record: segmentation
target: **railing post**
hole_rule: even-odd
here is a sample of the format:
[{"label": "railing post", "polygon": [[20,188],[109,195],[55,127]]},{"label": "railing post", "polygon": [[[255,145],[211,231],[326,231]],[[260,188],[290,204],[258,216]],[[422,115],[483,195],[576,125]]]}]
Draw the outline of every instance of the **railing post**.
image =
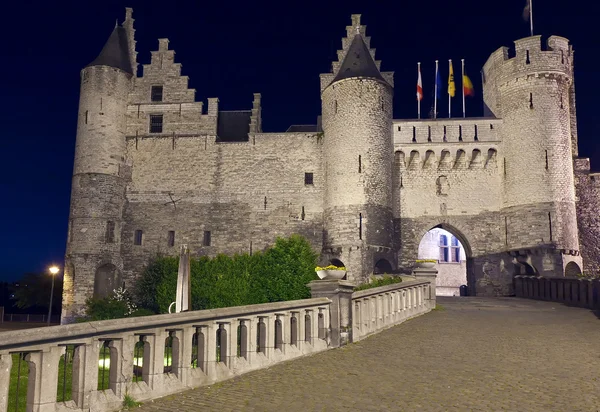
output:
[{"label": "railing post", "polygon": [[94,341],[75,346],[72,369],[72,398],[79,409],[86,410],[90,408],[90,396],[92,392],[97,390],[98,380],[98,365],[99,353],[101,342],[94,340]]},{"label": "railing post", "polygon": [[29,369],[27,395],[27,411],[40,412],[47,410],[54,410],[54,406],[56,402],[56,397],[57,393],[56,384],[58,380],[58,370],[60,357],[64,348],[56,346],[47,349],[42,352],[32,352],[27,355],[26,360],[29,365]]},{"label": "railing post", "polygon": [[425,300],[428,301],[429,308],[434,309],[436,305],[436,280],[438,272],[436,268],[415,268],[412,273],[414,277],[418,280],[429,280],[429,291],[428,296],[425,296]]},{"label": "railing post", "polygon": [[349,281],[339,280],[319,280],[310,282],[308,286],[311,290],[311,295],[313,298],[322,297],[326,297],[330,299],[332,303],[329,307],[329,324],[330,334],[330,342],[332,347],[339,347],[351,342],[352,338],[350,331],[352,324],[352,294],[355,285]]},{"label": "railing post", "polygon": [[7,410],[8,406],[8,394],[9,390],[10,376],[12,365],[12,354],[4,354],[0,356],[0,411],[3,412]]}]

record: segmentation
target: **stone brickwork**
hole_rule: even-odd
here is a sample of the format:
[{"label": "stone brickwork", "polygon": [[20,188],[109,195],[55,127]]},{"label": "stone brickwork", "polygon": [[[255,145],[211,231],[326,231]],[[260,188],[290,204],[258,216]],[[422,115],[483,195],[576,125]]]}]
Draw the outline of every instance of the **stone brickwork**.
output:
[{"label": "stone brickwork", "polygon": [[[83,71],[65,274],[65,320],[75,316],[86,298],[123,282],[130,286],[155,254],[175,254],[182,243],[188,244],[194,256],[262,251],[278,237],[301,233],[321,255],[321,264],[340,261],[348,267],[348,279],[360,281],[371,275],[375,266],[406,274],[412,271],[422,237],[433,227],[448,229],[464,245],[468,286],[471,294],[505,295],[514,293],[513,278],[516,274],[563,275],[568,263],[572,270],[598,271],[600,227],[600,187],[586,160],[578,158],[572,47],[564,37],[551,36],[544,48],[538,35],[515,41],[514,58],[504,46],[491,54],[483,69],[483,92],[486,117],[469,119],[393,120],[393,72],[383,72],[359,15],[353,15],[330,73],[321,74],[322,122],[304,132],[262,133],[261,95],[255,92],[251,105],[238,112],[220,112],[218,97],[208,98],[207,106],[197,100],[167,39],[162,39],[138,78],[132,11],[128,8],[122,29],[128,37],[117,47],[112,35],[101,54],[112,52],[118,59],[98,59]],[[155,115],[162,116],[161,128],[150,128]],[[224,139],[225,130],[237,132],[237,139]],[[160,98],[152,98],[152,87],[162,87]],[[242,123],[224,124],[232,119]]]}]

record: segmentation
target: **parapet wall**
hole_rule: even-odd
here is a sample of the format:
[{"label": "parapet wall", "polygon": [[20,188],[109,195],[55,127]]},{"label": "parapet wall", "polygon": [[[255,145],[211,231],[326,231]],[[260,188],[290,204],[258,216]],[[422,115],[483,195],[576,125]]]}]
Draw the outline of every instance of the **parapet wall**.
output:
[{"label": "parapet wall", "polygon": [[501,141],[501,132],[502,120],[494,118],[480,118],[474,119],[470,118],[468,119],[405,120],[393,120],[392,128],[395,146],[402,145],[403,147],[417,143],[440,143],[481,142],[497,142]]}]

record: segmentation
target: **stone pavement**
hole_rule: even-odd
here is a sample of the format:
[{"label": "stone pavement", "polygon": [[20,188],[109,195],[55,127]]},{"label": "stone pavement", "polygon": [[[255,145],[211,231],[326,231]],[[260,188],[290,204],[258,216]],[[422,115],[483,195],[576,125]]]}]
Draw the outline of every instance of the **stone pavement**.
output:
[{"label": "stone pavement", "polygon": [[246,374],[227,381],[147,402],[139,411],[347,411],[570,411],[600,411],[600,320],[589,310],[564,306],[560,304],[512,298],[438,298],[440,309],[387,330],[354,344]]}]

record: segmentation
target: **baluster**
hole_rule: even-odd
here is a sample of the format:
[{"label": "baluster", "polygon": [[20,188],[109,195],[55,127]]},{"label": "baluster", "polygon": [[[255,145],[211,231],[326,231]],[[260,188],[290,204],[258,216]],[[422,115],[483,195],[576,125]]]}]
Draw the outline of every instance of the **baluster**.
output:
[{"label": "baluster", "polygon": [[8,407],[8,395],[10,379],[10,374],[12,366],[12,354],[4,354],[0,356],[0,412],[5,412]]},{"label": "baluster", "polygon": [[56,346],[40,352],[32,352],[27,355],[25,359],[29,365],[29,369],[27,393],[27,411],[35,411],[49,409],[53,407],[56,403],[58,375],[59,362],[64,348]]}]

